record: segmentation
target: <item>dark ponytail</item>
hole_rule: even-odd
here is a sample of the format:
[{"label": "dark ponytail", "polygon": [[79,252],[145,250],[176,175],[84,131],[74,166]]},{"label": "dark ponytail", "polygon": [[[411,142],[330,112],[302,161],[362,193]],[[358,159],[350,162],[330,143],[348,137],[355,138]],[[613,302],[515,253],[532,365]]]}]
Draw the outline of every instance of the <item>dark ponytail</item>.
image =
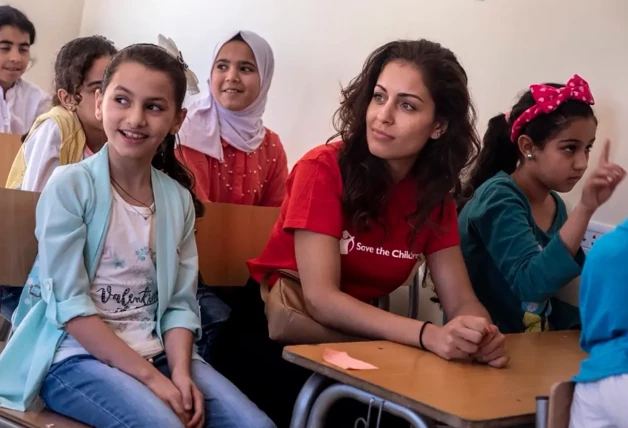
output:
[{"label": "dark ponytail", "polygon": [[61,89],[65,90],[74,100],[77,105],[83,100],[80,93],[83,88],[85,78],[97,60],[104,57],[112,57],[118,52],[113,43],[104,37],[96,35],[74,39],[64,45],[57,55],[54,66],[54,94],[52,100],[52,105],[57,106],[62,105],[57,93]]},{"label": "dark ponytail", "polygon": [[[182,108],[187,88],[187,82],[183,65],[165,50],[153,44],[136,44],[123,49],[115,55],[105,70],[102,87],[103,94],[120,64],[131,62],[140,64],[149,69],[159,71],[168,75],[172,82],[174,91],[175,104],[179,112]],[[168,134],[158,148],[152,160],[152,166],[160,170],[176,181],[191,192],[197,218],[204,214],[204,207],[193,192],[194,182],[192,174],[179,160],[176,153],[177,143],[175,135]]]},{"label": "dark ponytail", "polygon": [[190,171],[180,162],[176,152],[182,150],[177,145],[176,136],[172,134],[168,134],[162,143],[158,148],[156,153],[152,160],[152,166],[157,169],[165,173],[191,192],[197,217],[202,217],[204,213],[204,207],[202,203],[196,196],[192,190],[194,186],[194,178]]},{"label": "dark ponytail", "polygon": [[[511,131],[513,123],[528,109],[536,104],[530,91],[526,91],[513,107],[507,119],[505,114],[500,114],[492,118],[484,135],[482,148],[467,181],[458,204],[458,209],[461,210],[466,202],[472,197],[476,189],[500,171],[512,174],[520,163],[525,161],[524,156],[520,151],[517,143],[511,141]],[[522,128],[521,134],[529,137],[537,148],[543,149],[547,141],[566,128],[575,119],[595,117],[593,110],[589,104],[575,100],[567,100],[550,113],[537,116]],[[545,85],[557,88],[565,87],[561,84],[549,83]]]},{"label": "dark ponytail", "polygon": [[464,199],[470,197],[479,186],[499,172],[503,171],[509,174],[514,172],[520,158],[520,153],[517,145],[511,142],[510,137],[511,124],[506,119],[506,115],[502,113],[489,120],[488,127],[483,137],[481,150],[471,173],[470,178],[465,187],[463,194]]}]

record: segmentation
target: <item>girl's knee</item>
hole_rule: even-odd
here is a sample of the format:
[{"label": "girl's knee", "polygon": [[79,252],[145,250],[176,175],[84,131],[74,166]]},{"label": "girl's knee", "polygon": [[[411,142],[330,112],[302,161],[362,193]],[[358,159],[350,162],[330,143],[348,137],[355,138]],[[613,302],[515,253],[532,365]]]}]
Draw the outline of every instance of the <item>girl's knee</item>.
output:
[{"label": "girl's knee", "polygon": [[263,412],[257,408],[257,411],[241,415],[240,422],[238,422],[242,424],[237,426],[244,426],[252,428],[276,428],[276,424]]},{"label": "girl's knee", "polygon": [[138,412],[137,419],[133,424],[128,426],[128,428],[134,428],[157,427],[161,426],[165,427],[182,428],[186,428],[174,412],[168,409],[168,411],[162,411],[153,413],[139,408]]}]

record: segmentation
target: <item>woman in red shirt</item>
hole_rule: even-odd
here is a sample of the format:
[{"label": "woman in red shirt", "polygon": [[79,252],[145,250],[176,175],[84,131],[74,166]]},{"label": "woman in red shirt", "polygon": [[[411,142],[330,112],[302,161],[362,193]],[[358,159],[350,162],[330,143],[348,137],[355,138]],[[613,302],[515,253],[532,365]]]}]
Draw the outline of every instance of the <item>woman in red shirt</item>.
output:
[{"label": "woman in red shirt", "polygon": [[[346,333],[371,339],[383,339],[426,349],[446,359],[472,359],[499,368],[508,363],[503,337],[473,293],[460,251],[456,212],[453,200],[460,189],[460,174],[478,152],[479,140],[474,128],[475,115],[467,85],[467,76],[453,53],[436,43],[420,40],[392,42],[377,49],[367,60],[361,74],[344,89],[342,103],[334,119],[340,141],[314,148],[296,164],[289,178],[280,216],[262,256],[249,262],[252,279],[247,286],[248,294],[233,308],[232,317],[220,342],[215,344],[217,367],[281,426],[287,425],[295,398],[307,375],[306,371],[283,361],[281,357],[282,344],[269,339],[259,283],[267,272],[277,269],[293,269],[299,272],[306,303],[311,316],[321,324]],[[449,322],[443,327],[392,314],[373,306],[368,302],[391,293],[408,278],[420,254],[424,254],[444,310]]]},{"label": "woman in red shirt", "polygon": [[287,159],[283,146],[277,134],[264,127],[262,119],[274,71],[273,51],[265,39],[250,31],[231,32],[216,48],[209,82],[210,91],[207,97],[191,104],[187,118],[179,133],[181,140],[181,155],[186,165],[194,175],[195,181],[194,191],[200,200],[207,201],[249,205],[280,206],[285,194],[285,185],[288,174]]}]

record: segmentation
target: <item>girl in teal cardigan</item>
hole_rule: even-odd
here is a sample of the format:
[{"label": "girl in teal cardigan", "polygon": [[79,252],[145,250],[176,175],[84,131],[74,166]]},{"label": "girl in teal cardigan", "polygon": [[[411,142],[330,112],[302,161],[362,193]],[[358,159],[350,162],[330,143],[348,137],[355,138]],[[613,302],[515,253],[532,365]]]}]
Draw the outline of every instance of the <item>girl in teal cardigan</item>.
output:
[{"label": "girl in teal cardigan", "polygon": [[578,309],[552,297],[556,292],[579,277],[585,257],[580,246],[592,215],[612,194],[625,175],[625,170],[608,160],[609,147],[606,143],[598,166],[584,184],[580,200],[568,218],[565,205],[557,192],[569,192],[584,175],[596,135],[597,121],[591,106],[594,102],[587,83],[577,75],[564,84],[533,85],[516,103],[509,114],[501,114],[490,120],[476,165],[471,172],[466,191],[466,203],[459,216],[461,247],[475,292],[501,331],[507,333],[579,327]]},{"label": "girl in teal cardigan", "polygon": [[95,427],[127,426],[210,427],[273,427],[273,423],[235,387],[193,352],[193,339],[200,334],[199,308],[196,299],[198,259],[194,234],[195,216],[203,211],[190,191],[192,179],[174,155],[176,135],[187,113],[182,107],[186,89],[185,65],[162,48],[141,43],[122,50],[112,60],[105,72],[102,91],[97,93],[96,117],[102,121],[109,141],[99,153],[80,163],[57,168],[41,195],[36,214],[36,233],[40,250],[13,318],[15,331],[0,358],[0,406],[24,411],[39,393],[50,409]]}]

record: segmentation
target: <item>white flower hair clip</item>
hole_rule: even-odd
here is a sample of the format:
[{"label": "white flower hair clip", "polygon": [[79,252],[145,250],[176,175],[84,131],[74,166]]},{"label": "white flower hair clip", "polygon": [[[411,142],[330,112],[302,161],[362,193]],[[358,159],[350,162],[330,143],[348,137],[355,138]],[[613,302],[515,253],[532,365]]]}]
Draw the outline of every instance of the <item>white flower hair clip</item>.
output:
[{"label": "white flower hair clip", "polygon": [[187,88],[189,93],[193,95],[200,93],[199,86],[198,87],[199,82],[197,76],[191,71],[189,67],[184,60],[181,52],[176,45],[172,39],[168,38],[161,34],[158,34],[158,46],[164,49],[175,58],[179,61],[183,68],[184,69],[187,82]]}]

